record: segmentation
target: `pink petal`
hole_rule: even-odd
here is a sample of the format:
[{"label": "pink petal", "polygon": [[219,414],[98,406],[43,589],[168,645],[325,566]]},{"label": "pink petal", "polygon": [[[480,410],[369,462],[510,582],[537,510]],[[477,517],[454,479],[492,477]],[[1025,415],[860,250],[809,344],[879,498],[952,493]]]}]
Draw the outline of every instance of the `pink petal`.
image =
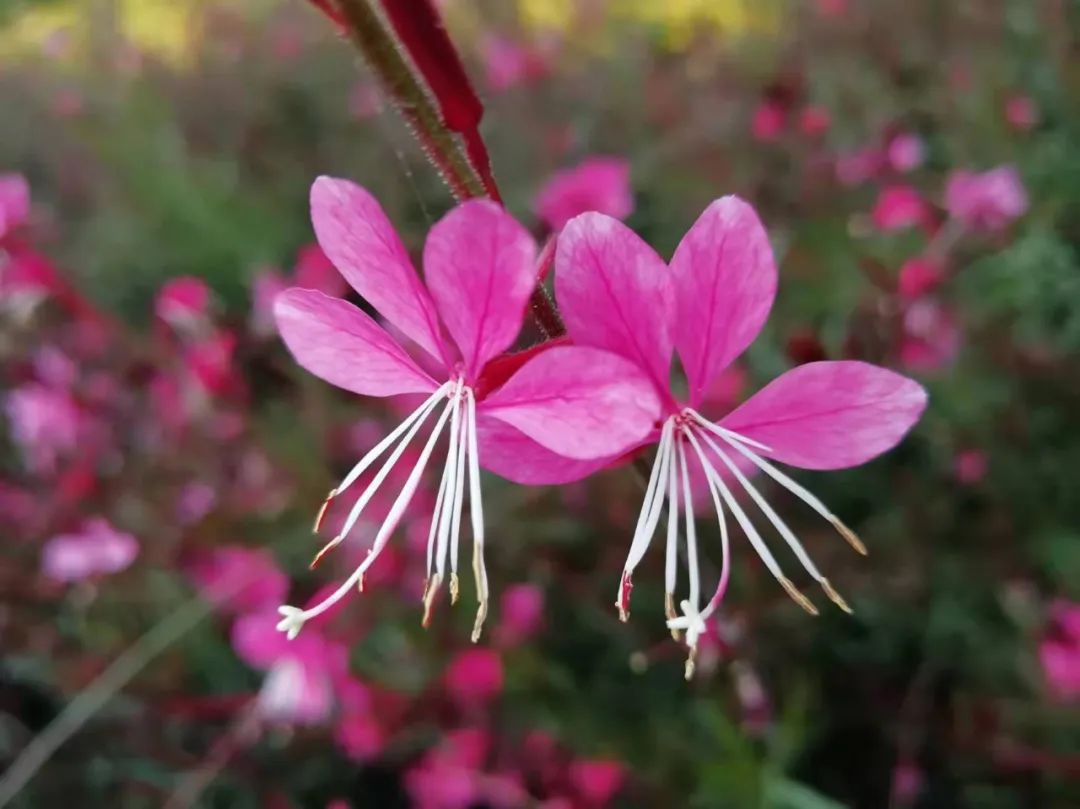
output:
[{"label": "pink petal", "polygon": [[412,266],[403,244],[378,202],[364,189],[349,181],[320,176],[311,188],[311,207],[312,219],[319,245],[353,288],[387,320],[434,357],[444,358],[437,317],[431,300]]},{"label": "pink petal", "polygon": [[769,447],[771,451],[765,454],[784,463],[808,469],[838,469],[862,464],[896,445],[920,417],[927,403],[926,391],[914,381],[886,369],[859,361],[813,362],[797,367],[776,379],[721,421],[723,427]]},{"label": "pink petal", "polygon": [[738,197],[728,196],[713,202],[692,226],[677,247],[671,263],[676,303],[674,326],[675,344],[688,378],[691,405],[699,405],[712,382],[756,337],[768,316],[776,293],[777,271],[767,235],[753,208]]},{"label": "pink petal", "polygon": [[615,457],[585,461],[570,459],[545,448],[514,427],[498,419],[485,417],[481,414],[478,418],[479,461],[484,468],[510,481],[524,485],[558,485],[583,479],[619,460]]},{"label": "pink petal", "polygon": [[658,255],[632,231],[615,219],[599,213],[586,213],[572,219],[560,234],[557,247],[555,289],[560,308],[570,336],[576,344],[605,349],[630,359],[649,374],[660,392],[668,392],[672,344],[669,324],[673,313],[673,296],[668,269]]},{"label": "pink petal", "polygon": [[299,364],[312,373],[330,383],[362,395],[387,396],[405,393],[424,393],[433,391],[437,385],[372,318],[350,303],[313,290],[293,288],[281,293],[275,299],[274,310],[279,332]]},{"label": "pink petal", "polygon": [[660,414],[660,401],[648,380],[632,362],[610,352],[575,346],[563,346],[538,354],[527,362],[500,388],[479,404],[480,410],[513,426],[548,449],[570,458],[589,460],[623,452],[649,434]]},{"label": "pink petal", "polygon": [[431,229],[424,248],[425,277],[443,322],[460,350],[467,374],[474,379],[487,361],[510,347],[520,330],[527,301],[534,286],[535,243],[527,231],[498,205],[487,200],[474,200],[461,205],[451,211]]}]

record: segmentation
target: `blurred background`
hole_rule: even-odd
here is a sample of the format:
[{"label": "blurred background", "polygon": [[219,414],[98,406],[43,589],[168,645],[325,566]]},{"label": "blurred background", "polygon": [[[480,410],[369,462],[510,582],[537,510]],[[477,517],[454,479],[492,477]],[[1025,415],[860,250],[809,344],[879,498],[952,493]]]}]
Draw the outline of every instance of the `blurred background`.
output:
[{"label": "blurred background", "polygon": [[[666,257],[709,200],[734,192],[754,203],[767,227],[782,271],[779,298],[765,333],[713,391],[706,412],[719,416],[787,367],[821,358],[864,358],[918,378],[931,392],[927,415],[895,452],[855,470],[797,475],[865,539],[871,555],[860,558],[794,497],[771,498],[856,611],[809,617],[788,599],[737,534],[733,588],[703,644],[694,681],[683,681],[684,650],[663,628],[662,553],[655,548],[638,575],[633,620],[620,624],[612,602],[643,490],[628,466],[561,488],[524,488],[487,475],[484,484],[495,604],[484,641],[470,645],[471,597],[419,627],[432,480],[359,596],[287,646],[273,630],[278,603],[303,604],[343,576],[360,551],[347,551],[310,573],[311,522],[328,489],[402,417],[394,407],[337,391],[297,368],[278,340],[269,307],[276,291],[296,283],[356,299],[314,243],[307,207],[309,183],[321,173],[351,178],[376,194],[412,251],[453,201],[353,48],[328,19],[303,0],[3,0],[0,4],[0,787],[0,806],[433,808],[438,809],[670,807],[798,809],[1080,807],[1080,5],[1070,0],[446,0],[440,8],[486,107],[483,130],[507,207],[542,239],[583,209],[620,215]],[[704,508],[698,527],[714,575],[719,537]]]}]

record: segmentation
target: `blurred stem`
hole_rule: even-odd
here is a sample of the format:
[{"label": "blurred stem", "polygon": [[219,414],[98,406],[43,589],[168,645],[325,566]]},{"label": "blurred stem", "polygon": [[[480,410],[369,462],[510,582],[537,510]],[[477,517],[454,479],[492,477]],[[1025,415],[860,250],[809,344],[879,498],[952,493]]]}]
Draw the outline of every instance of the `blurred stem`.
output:
[{"label": "blurred stem", "polygon": [[76,696],[58,716],[39,734],[31,741],[0,778],[0,809],[8,805],[57,750],[151,661],[197,624],[211,612],[212,603],[199,598],[193,598],[173,611],[126,650],[88,687]]},{"label": "blurred stem", "polygon": [[165,804],[164,809],[189,809],[195,805],[208,786],[213,782],[239,750],[255,743],[259,736],[261,721],[256,701],[253,700],[213,745],[204,761],[184,778]]}]

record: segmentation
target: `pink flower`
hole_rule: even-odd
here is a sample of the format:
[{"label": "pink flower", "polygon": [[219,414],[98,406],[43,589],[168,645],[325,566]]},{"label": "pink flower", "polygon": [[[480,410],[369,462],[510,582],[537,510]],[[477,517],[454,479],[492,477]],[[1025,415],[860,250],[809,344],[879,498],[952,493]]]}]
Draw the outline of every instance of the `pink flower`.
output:
[{"label": "pink flower", "polygon": [[893,170],[902,173],[907,173],[922,165],[924,158],[924,142],[919,136],[908,133],[901,133],[892,138],[886,150],[887,159]]},{"label": "pink flower", "polygon": [[46,576],[60,582],[71,582],[121,571],[129,566],[137,556],[139,548],[137,540],[129,534],[118,531],[103,518],[94,518],[87,521],[79,532],[59,535],[48,541],[43,550],[42,567]]},{"label": "pink flower", "polygon": [[171,279],[164,284],[159,291],[155,301],[155,312],[157,317],[174,328],[184,331],[200,328],[210,315],[211,292],[205,281],[197,277],[186,276]]},{"label": "pink flower", "polygon": [[786,112],[780,104],[774,101],[762,101],[753,113],[751,124],[751,133],[754,139],[763,142],[772,142],[779,138],[786,124]]},{"label": "pink flower", "polygon": [[960,329],[951,311],[939,301],[931,298],[923,298],[908,304],[903,316],[903,334],[900,346],[900,361],[906,367],[916,371],[927,372],[939,371],[951,365],[957,356],[961,341]]},{"label": "pink flower", "polygon": [[232,645],[238,656],[250,666],[268,672],[257,699],[258,711],[267,720],[291,724],[320,724],[330,717],[335,701],[334,684],[347,676],[347,650],[342,644],[325,639],[317,630],[309,632],[292,644],[275,629],[276,615],[271,609],[245,615],[236,620],[232,632]]},{"label": "pink flower", "polygon": [[465,707],[485,704],[499,695],[503,686],[503,672],[502,663],[498,653],[490,649],[475,647],[459,653],[448,666],[445,676],[445,684],[448,695],[459,705]]},{"label": "pink flower", "polygon": [[22,175],[10,174],[0,174],[0,240],[26,222],[29,216],[30,206],[30,192],[28,183]]},{"label": "pink flower", "polygon": [[799,130],[808,137],[815,138],[822,136],[827,132],[831,124],[831,118],[827,109],[819,106],[807,106],[799,115]]},{"label": "pink flower", "polygon": [[1013,95],[1008,98],[1005,105],[1005,118],[1008,124],[1014,129],[1021,132],[1027,132],[1034,128],[1039,122],[1039,111],[1035,103],[1028,95]]},{"label": "pink flower", "polygon": [[1049,630],[1039,645],[1039,656],[1045,678],[1052,694],[1058,699],[1065,701],[1080,700],[1080,603],[1059,601],[1052,606]]},{"label": "pink flower", "polygon": [[630,180],[630,167],[626,161],[618,158],[600,157],[590,157],[575,167],[556,173],[541,190],[537,198],[536,207],[539,216],[555,231],[561,230],[570,219],[584,212],[595,211],[620,219],[627,217],[634,209]]},{"label": "pink flower", "polygon": [[500,603],[501,622],[496,633],[499,642],[505,646],[516,646],[528,640],[539,631],[543,620],[544,594],[540,588],[531,584],[519,584],[506,589]]},{"label": "pink flower", "polygon": [[885,187],[880,193],[872,213],[873,224],[879,229],[885,231],[901,230],[919,225],[926,221],[929,211],[921,195],[911,186],[898,185]]},{"label": "pink flower", "polygon": [[921,257],[916,257],[905,262],[900,270],[898,282],[898,291],[901,297],[908,299],[918,298],[935,289],[942,282],[942,272],[939,266],[933,260]]},{"label": "pink flower", "polygon": [[481,52],[487,83],[492,91],[501,92],[542,76],[548,69],[548,57],[538,48],[522,44],[508,37],[497,35],[489,35],[482,43]]},{"label": "pink flower", "polygon": [[66,390],[31,382],[9,392],[4,405],[11,427],[12,438],[21,451],[26,467],[38,474],[50,474],[56,471],[61,458],[72,454],[78,446],[85,420],[78,404]]},{"label": "pink flower", "polygon": [[340,297],[346,294],[348,287],[346,281],[318,244],[309,244],[298,250],[296,264],[293,271],[293,282],[296,287],[318,291],[333,297]]},{"label": "pink flower", "polygon": [[222,546],[198,557],[188,570],[188,575],[204,597],[231,611],[238,612],[256,612],[278,605],[288,592],[288,580],[270,553],[260,549],[252,549],[236,546]]},{"label": "pink flower", "polygon": [[950,215],[971,229],[981,231],[995,231],[1003,229],[1026,212],[1029,204],[1027,194],[1019,175],[1014,167],[1006,165],[981,173],[965,171],[955,171],[948,179],[945,195],[946,207]]},{"label": "pink flower", "polygon": [[322,512],[393,445],[393,452],[354,505],[341,530],[319,556],[344,540],[395,464],[433,413],[439,411],[436,423],[363,562],[330,597],[307,611],[285,605],[279,628],[293,638],[306,620],[323,612],[362,583],[366,570],[377,560],[416,491],[438,439],[449,429],[448,450],[429,532],[425,620],[448,573],[452,600],[458,593],[457,564],[464,491],[468,482],[479,609],[472,634],[478,638],[488,605],[488,584],[483,558],[484,535],[479,466],[511,445],[576,464],[619,455],[648,434],[661,406],[647,379],[630,360],[596,348],[565,345],[545,346],[500,359],[517,337],[534,284],[536,247],[528,232],[497,204],[475,200],[456,207],[431,229],[424,248],[425,286],[420,281],[397,234],[375,199],[365,189],[343,180],[320,178],[312,188],[312,218],[319,243],[353,288],[423,355],[436,377],[424,370],[389,332],[356,306],[316,291],[294,288],[279,294],[274,305],[280,334],[302,367],[331,383],[367,397],[422,394],[426,400],[362,460],[328,496]]},{"label": "pink flower", "polygon": [[186,484],[178,495],[176,505],[176,514],[178,521],[185,525],[190,525],[200,522],[214,507],[217,501],[217,492],[213,487],[205,483],[196,481]]},{"label": "pink flower", "polygon": [[988,468],[988,459],[982,451],[975,449],[968,449],[957,453],[953,460],[953,474],[956,480],[963,484],[972,485],[979,483],[986,475]]},{"label": "pink flower", "polygon": [[578,760],[571,764],[569,773],[571,782],[582,801],[584,807],[605,807],[621,788],[625,779],[625,770],[621,762],[605,759]]},{"label": "pink flower", "polygon": [[[799,604],[812,611],[813,607],[786,577],[732,489],[744,491],[831,599],[847,608],[809,558],[796,537],[747,478],[734,459],[745,459],[827,519],[859,550],[862,546],[852,532],[815,497],[766,459],[808,469],[839,469],[859,465],[894,447],[922,415],[927,395],[919,384],[883,368],[857,361],[811,362],[788,371],[716,422],[697,411],[716,378],[747,348],[763,326],[776,294],[777,272],[768,238],[753,208],[735,196],[713,201],[682,239],[668,268],[652,249],[621,223],[600,214],[584,214],[571,221],[560,235],[555,263],[555,291],[573,344],[601,348],[632,360],[649,378],[664,406],[660,424],[642,444],[660,444],[616,599],[623,617],[627,617],[632,574],[646,552],[667,501],[669,517],[666,589],[670,628],[684,630],[692,651],[726,590],[730,570],[724,502],[768,569]],[[703,471],[720,522],[723,558],[720,581],[713,597],[703,610],[694,521],[685,521],[689,590],[680,619],[674,613],[679,513],[692,514],[691,467]],[[572,480],[588,474],[599,462],[562,463],[542,470],[523,448],[507,448],[488,464],[493,471],[527,482]],[[673,350],[677,351],[688,380],[688,395],[683,402],[669,384]],[[719,470],[727,470],[734,480],[726,483]]]},{"label": "pink flower", "polygon": [[839,155],[836,160],[836,173],[838,181],[845,186],[851,187],[860,185],[877,175],[882,166],[883,156],[877,148],[865,148]]}]

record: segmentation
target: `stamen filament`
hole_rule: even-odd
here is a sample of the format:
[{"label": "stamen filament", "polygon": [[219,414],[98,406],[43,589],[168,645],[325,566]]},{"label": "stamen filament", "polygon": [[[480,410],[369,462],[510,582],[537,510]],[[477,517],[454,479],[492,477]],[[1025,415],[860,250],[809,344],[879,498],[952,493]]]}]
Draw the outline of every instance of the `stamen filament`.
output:
[{"label": "stamen filament", "polygon": [[456,474],[458,466],[457,458],[460,447],[459,436],[461,426],[460,383],[452,395],[452,414],[449,445],[444,468],[444,473],[449,475],[446,495],[440,515],[437,539],[436,568],[438,579],[443,580],[446,574],[446,559],[451,528],[451,521],[454,513],[453,504],[457,497],[458,480]]},{"label": "stamen filament", "polygon": [[730,546],[729,535],[725,517],[723,504],[719,493],[711,477],[706,470],[708,463],[700,447],[696,442],[691,442],[704,472],[717,516],[721,534],[722,556],[720,579],[714,594],[702,612],[702,618],[706,619],[712,615],[718,607],[726,591],[730,576]]},{"label": "stamen filament", "polygon": [[473,567],[479,604],[471,638],[474,643],[478,641],[486,618],[488,605],[488,582],[483,552],[484,548],[484,535],[483,512],[479,471],[476,408],[475,396],[471,388],[466,390],[466,398],[468,421],[468,457],[470,488],[470,509],[474,546]]},{"label": "stamen filament", "polygon": [[689,603],[696,612],[700,603],[700,573],[698,563],[698,552],[692,493],[690,483],[685,446],[681,441],[677,447],[681,474],[683,499],[686,518],[687,554],[689,573]]},{"label": "stamen filament", "polygon": [[[667,451],[672,458],[668,465],[667,497],[669,510],[668,517],[666,544],[665,577],[665,593],[674,597],[676,585],[677,559],[677,544],[680,506],[677,494],[677,477],[674,459],[675,449],[674,445]],[[678,640],[679,636],[677,631],[673,631],[673,637]],[[692,513],[687,516],[689,520],[693,518]]]}]

